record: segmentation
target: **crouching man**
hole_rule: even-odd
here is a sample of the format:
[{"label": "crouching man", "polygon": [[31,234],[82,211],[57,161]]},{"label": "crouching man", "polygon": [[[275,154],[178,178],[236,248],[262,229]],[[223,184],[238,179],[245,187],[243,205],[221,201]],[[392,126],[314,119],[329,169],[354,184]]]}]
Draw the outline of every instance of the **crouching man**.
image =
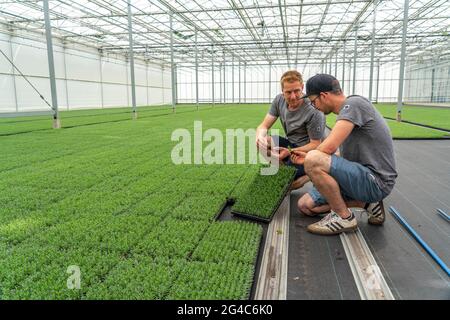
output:
[{"label": "crouching man", "polygon": [[[308,97],[315,108],[327,115],[332,112],[337,114],[337,121],[328,137],[314,150],[308,152],[294,151],[291,157],[293,164],[304,164],[305,172],[310,178],[314,186],[311,191],[300,198],[298,204],[299,209],[302,213],[312,216],[329,212],[323,219],[316,223],[309,225],[307,229],[312,233],[328,235],[357,230],[357,221],[349,207],[358,207],[365,208],[368,214],[370,224],[381,225],[385,220],[385,213],[382,200],[389,195],[394,186],[397,175],[394,156],[393,143],[389,128],[381,115],[366,98],[355,95],[346,97],[343,93],[337,79],[331,75],[323,74],[318,74],[309,79],[306,84],[306,95],[301,98]],[[333,154],[340,148],[340,157]]]},{"label": "crouching man", "polygon": [[[282,93],[276,96],[267,115],[257,129],[256,134],[256,143],[261,153],[266,156],[272,156],[278,159],[283,163],[287,165],[293,165],[290,160],[290,153],[288,148],[305,152],[315,149],[320,143],[324,133],[325,125],[325,118],[323,114],[312,106],[308,99],[303,98],[303,80],[301,74],[294,70],[283,73],[280,81]],[[301,187],[310,180],[305,174],[303,164],[294,165],[297,169],[295,180],[291,186],[291,189],[296,189]],[[286,137],[268,135],[268,130],[271,128],[278,118],[280,118]]]}]

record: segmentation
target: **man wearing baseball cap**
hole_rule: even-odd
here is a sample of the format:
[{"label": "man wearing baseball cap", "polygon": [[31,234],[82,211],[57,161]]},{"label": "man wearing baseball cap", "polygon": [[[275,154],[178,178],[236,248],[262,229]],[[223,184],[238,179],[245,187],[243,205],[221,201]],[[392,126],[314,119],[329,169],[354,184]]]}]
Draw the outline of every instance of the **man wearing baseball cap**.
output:
[{"label": "man wearing baseball cap", "polygon": [[[382,225],[386,217],[382,200],[392,191],[397,175],[391,134],[386,122],[370,101],[361,96],[353,95],[347,97],[343,94],[338,80],[333,76],[326,74],[317,74],[309,79],[306,84],[306,94],[302,98],[309,98],[313,106],[325,114],[333,113],[337,114],[336,123],[328,137],[314,150],[308,152],[294,151],[291,157],[293,163],[304,164],[306,173],[310,178],[314,186],[311,191],[300,198],[298,204],[299,210],[305,214],[311,216],[329,212],[322,220],[307,227],[308,231],[318,234],[336,234],[357,229],[357,221],[349,207],[358,207],[365,208],[368,214],[370,224]],[[340,157],[333,154],[340,148]]]}]

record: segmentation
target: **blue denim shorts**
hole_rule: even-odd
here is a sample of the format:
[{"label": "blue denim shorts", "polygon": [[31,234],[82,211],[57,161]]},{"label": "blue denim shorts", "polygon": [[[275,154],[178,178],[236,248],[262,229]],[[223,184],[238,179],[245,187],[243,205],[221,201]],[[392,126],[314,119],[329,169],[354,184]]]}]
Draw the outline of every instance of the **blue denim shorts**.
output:
[{"label": "blue denim shorts", "polygon": [[[275,135],[271,136],[274,140],[275,145],[280,147],[287,148],[289,147],[294,148],[298,147],[298,145],[293,143],[290,143],[289,140],[283,137]],[[294,180],[306,174],[303,165],[297,165],[292,163],[290,157],[286,157],[283,161],[286,165],[293,166],[295,166],[297,170]]]},{"label": "blue denim shorts", "polygon": [[[380,201],[387,196],[381,189],[373,172],[368,168],[358,163],[350,161],[332,154],[331,162],[330,175],[336,180],[339,185],[343,199],[346,201],[356,200],[371,203]],[[319,192],[314,186],[309,193],[316,205],[317,206],[327,204],[327,200]]]}]

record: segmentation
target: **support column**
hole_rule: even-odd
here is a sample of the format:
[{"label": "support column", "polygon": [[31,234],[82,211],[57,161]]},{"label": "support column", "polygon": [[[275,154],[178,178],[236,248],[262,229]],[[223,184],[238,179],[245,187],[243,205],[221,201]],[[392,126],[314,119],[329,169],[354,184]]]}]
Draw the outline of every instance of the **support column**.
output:
[{"label": "support column", "polygon": [[348,71],[349,75],[348,84],[349,89],[348,91],[350,95],[351,78],[352,76],[352,61],[350,58],[348,62],[349,66],[349,73]]},{"label": "support column", "polygon": [[134,57],[133,46],[134,48],[133,39],[133,34],[131,16],[131,6],[130,1],[132,0],[128,0],[127,4],[128,12],[128,23],[129,45],[129,57],[130,61],[131,81],[132,106],[133,119],[137,119],[136,98],[135,78]]},{"label": "support column", "polygon": [[239,84],[239,88],[238,92],[239,96],[239,100],[238,101],[240,105],[241,103],[241,84],[242,86],[241,79],[241,61],[239,58],[239,67],[238,65],[239,71],[238,73],[239,77],[239,81],[238,79]]},{"label": "support column", "polygon": [[223,84],[224,86],[223,91],[224,103],[226,103],[226,70],[225,63],[226,65],[225,58],[225,51],[223,51]]},{"label": "support column", "polygon": [[164,90],[164,65],[161,65],[161,81],[162,97],[162,105],[166,104],[165,103]]},{"label": "support column", "polygon": [[[170,22],[170,49],[171,69],[171,85],[172,105],[172,111],[174,112],[176,111],[175,106],[176,101],[175,74],[174,56],[174,52],[173,25],[173,14],[170,10],[169,14]],[[163,97],[164,95],[164,89],[163,91]]]},{"label": "support column", "polygon": [[374,7],[372,25],[371,54],[370,72],[369,89],[369,101],[372,101],[373,85],[374,64],[375,44],[376,21],[377,5],[377,0],[373,2]]},{"label": "support column", "polygon": [[125,57],[126,71],[126,80],[127,98],[127,106],[131,105],[130,104],[129,87],[129,66],[128,68],[129,61],[129,57],[127,56]]},{"label": "support column", "polygon": [[198,65],[198,56],[197,37],[197,29],[195,29],[195,80],[196,98],[196,105],[198,111],[199,109],[199,88]]},{"label": "support column", "polygon": [[271,98],[272,100],[271,93],[271,83],[272,67],[272,63],[270,60],[269,65],[269,89],[268,93],[269,99],[269,103],[271,103]]},{"label": "support column", "polygon": [[234,105],[234,55],[232,55],[232,102]]},{"label": "support column", "polygon": [[[101,104],[101,107],[103,110],[104,106],[104,97],[103,80],[102,63],[103,61],[102,56],[103,58],[103,53],[100,49],[99,52],[99,67],[100,85]],[[64,59],[64,69],[66,81],[66,97],[67,95],[67,79],[65,63],[65,58]],[[65,52],[64,51],[64,55],[65,57]]]},{"label": "support column", "polygon": [[404,75],[405,66],[406,44],[406,38],[407,32],[408,18],[409,0],[404,0],[404,6],[403,29],[402,41],[401,52],[400,67],[399,82],[398,95],[397,106],[397,121],[401,122],[401,115],[403,100]]},{"label": "support column", "polygon": [[177,73],[178,67],[176,63],[174,63],[174,83],[173,83],[175,90],[174,88],[175,98],[175,104],[177,104],[178,98],[178,71]]},{"label": "support column", "polygon": [[435,79],[435,68],[433,68],[432,71],[431,85],[431,89],[430,102],[433,103],[434,101],[434,95]]},{"label": "support column", "polygon": [[353,83],[352,94],[355,94],[356,90],[356,71],[357,53],[357,45],[358,31],[358,27],[357,25],[355,31],[354,46],[353,65]]},{"label": "support column", "polygon": [[380,60],[378,57],[377,62],[377,79],[376,92],[376,96],[375,100],[378,104],[379,85],[379,81],[380,69]]},{"label": "support column", "polygon": [[219,63],[219,88],[220,92],[219,99],[219,103],[223,102],[222,101],[222,63]]},{"label": "support column", "polygon": [[215,88],[214,71],[214,46],[212,46],[211,56],[212,70],[212,105],[214,108],[215,102]]},{"label": "support column", "polygon": [[334,75],[337,79],[338,76],[337,74],[338,58],[338,51],[336,48],[335,65]]},{"label": "support column", "polygon": [[[15,69],[13,65],[11,67],[12,81],[14,93],[15,108],[16,112],[19,112],[18,105],[17,86],[16,84]],[[12,43],[12,34],[9,39],[9,43],[10,55],[11,60],[14,64],[14,57]]]},{"label": "support column", "polygon": [[246,89],[246,77],[247,71],[246,73],[247,69],[247,62],[244,62],[244,102],[245,104],[247,100]]},{"label": "support column", "polygon": [[[148,60],[144,61],[146,62],[146,105],[148,106],[150,105],[149,100],[149,90],[148,75],[149,77],[148,73],[149,63],[148,65]],[[164,95],[164,91],[163,89],[163,93]]]},{"label": "support column", "polygon": [[57,97],[57,89],[56,85],[55,72],[54,61],[52,40],[51,25],[49,11],[49,7],[48,0],[44,0],[43,2],[45,23],[46,35],[47,50],[49,70],[49,74],[51,91],[52,99],[53,121],[53,128],[57,129],[61,128],[61,124],[59,115]]},{"label": "support column", "polygon": [[342,69],[342,90],[344,90],[345,84],[345,71],[346,49],[346,40],[344,40],[343,50],[343,54]]}]

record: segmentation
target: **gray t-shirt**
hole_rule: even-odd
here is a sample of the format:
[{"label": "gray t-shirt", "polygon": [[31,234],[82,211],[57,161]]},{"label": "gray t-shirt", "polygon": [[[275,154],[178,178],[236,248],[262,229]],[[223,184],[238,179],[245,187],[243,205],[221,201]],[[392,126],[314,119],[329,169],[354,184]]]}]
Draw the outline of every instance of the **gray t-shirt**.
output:
[{"label": "gray t-shirt", "polygon": [[275,98],[272,103],[269,114],[275,117],[279,117],[287,138],[289,142],[301,146],[306,145],[312,140],[320,140],[323,138],[325,126],[325,117],[323,113],[313,107],[308,99],[305,99],[302,105],[294,111],[290,111],[287,106],[287,104],[282,94],[278,94]]},{"label": "gray t-shirt", "polygon": [[357,95],[353,95],[347,97],[338,114],[337,120],[347,120],[353,123],[355,127],[341,146],[341,156],[350,161],[357,162],[369,168],[375,175],[380,188],[388,195],[394,186],[397,175],[391,134],[386,122],[378,111],[366,98]]}]

